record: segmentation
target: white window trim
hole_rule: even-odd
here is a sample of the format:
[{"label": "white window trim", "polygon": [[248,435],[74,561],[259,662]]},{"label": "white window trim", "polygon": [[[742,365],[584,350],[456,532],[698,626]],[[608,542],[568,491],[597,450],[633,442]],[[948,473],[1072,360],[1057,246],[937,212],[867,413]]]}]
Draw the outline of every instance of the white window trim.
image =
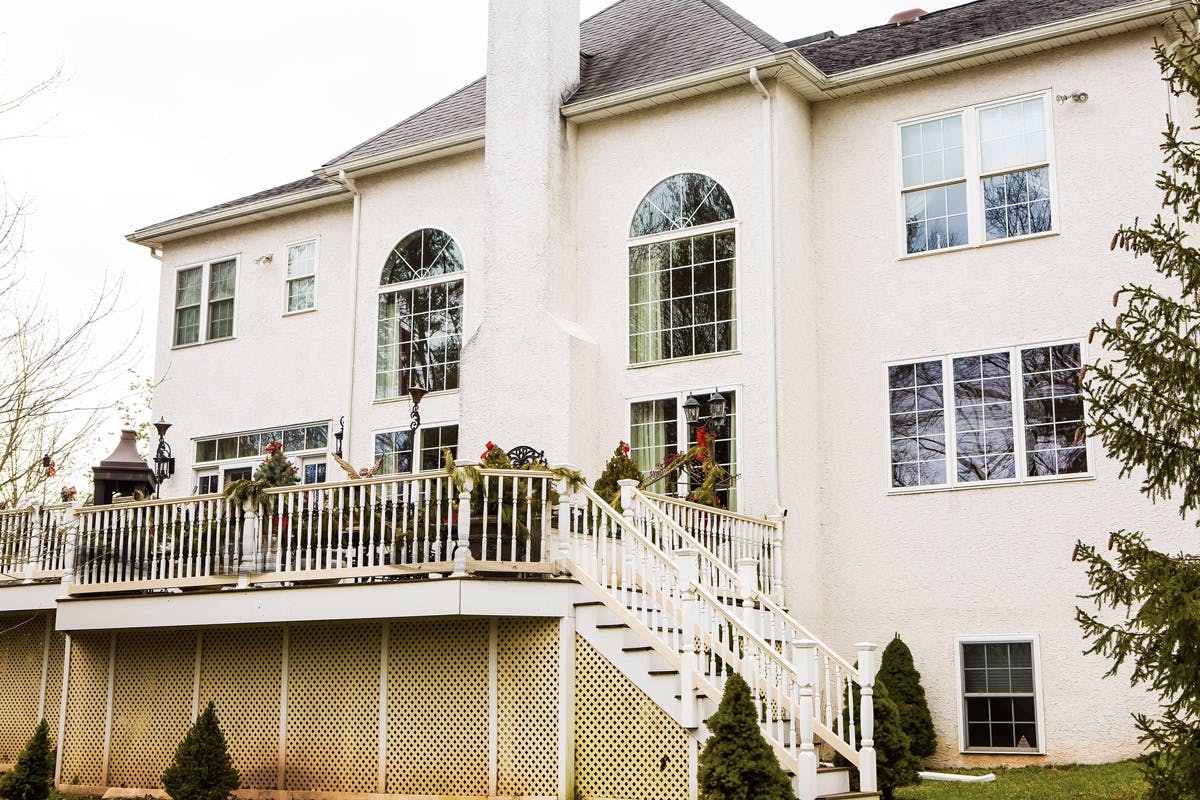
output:
[{"label": "white window trim", "polygon": [[[422,471],[415,469],[424,439],[425,430],[449,426],[458,426],[461,434],[461,423],[458,418],[433,421],[427,421],[423,419],[414,439],[412,451],[412,456],[414,469],[410,472],[388,473],[397,476],[428,474],[438,470]],[[375,437],[380,434],[389,434],[408,430],[408,424],[398,426],[388,426],[372,429],[371,434],[372,452],[371,450],[372,463],[379,457],[374,451]],[[461,440],[458,446],[460,461],[461,459]]]},{"label": "white window trim", "polygon": [[[318,307],[318,285],[317,274],[319,270],[320,258],[320,236],[314,236],[285,244],[282,268],[283,283],[282,316],[295,316],[316,311]],[[289,278],[287,272],[287,258],[291,248],[310,243],[314,245],[313,271],[307,275]],[[292,311],[288,310],[288,292],[290,283],[295,280],[300,280],[307,277],[311,277],[313,281],[313,303],[311,307]]]},{"label": "white window trim", "polygon": [[[240,252],[213,258],[204,261],[186,264],[175,268],[172,289],[173,298],[177,295],[179,273],[190,269],[201,268],[201,286],[198,341],[182,344],[175,344],[177,306],[174,299],[171,306],[172,322],[171,328],[172,350],[189,348],[211,343],[229,341],[237,338],[237,324],[241,290],[240,283],[242,276]],[[231,260],[235,262],[235,277],[233,303],[232,329],[230,336],[213,339],[208,339],[209,297],[209,284],[211,265]]]},{"label": "white window trim", "polygon": [[[1081,364],[1087,364],[1089,359],[1086,338],[1063,339],[932,355],[921,357],[892,360],[884,363],[882,370],[883,421],[885,457],[885,489],[887,494],[895,495],[967,490],[991,487],[1043,483],[1095,480],[1095,450],[1092,436],[1087,436],[1084,444],[1088,467],[1085,472],[1042,476],[1023,476],[1026,466],[1023,387],[1018,382],[1021,376],[1020,350],[1079,343]],[[957,447],[954,411],[952,359],[998,352],[1012,353],[1010,377],[1013,388],[1013,425],[1016,478],[958,482],[957,477]],[[925,362],[941,360],[943,369],[943,408],[946,443],[946,465],[947,483],[923,486],[897,487],[892,485],[890,388],[888,373],[889,367]],[[1083,412],[1085,424],[1089,417],[1089,404],[1083,396]]]},{"label": "white window trim", "polygon": [[[388,284],[377,284],[376,298],[372,310],[376,326],[375,331],[377,336],[379,323],[378,298],[387,293],[423,287],[457,280],[463,283],[462,326],[462,338],[458,362],[460,366],[460,385],[461,381],[462,348],[467,337],[466,332],[470,330],[468,317],[469,305],[469,261],[466,249],[457,235],[451,232],[450,228],[436,222],[427,224],[423,223],[411,228],[388,249],[384,264],[401,241],[410,234],[425,229],[437,229],[450,236],[457,246],[462,257],[463,267],[459,272]],[[372,387],[373,404],[390,403],[400,401],[411,402],[406,394],[381,398],[374,395],[374,387]],[[461,386],[453,389],[446,389],[426,393],[425,398],[459,394]],[[378,371],[372,371],[372,384],[377,379]],[[383,268],[381,265],[377,274],[381,276]],[[391,432],[395,428],[380,432]]]},{"label": "white window trim", "polygon": [[[689,395],[711,391],[706,388],[702,389],[679,390],[672,392],[662,392],[626,397],[626,409],[624,429],[622,439],[626,441],[631,437],[633,424],[632,407],[635,403],[659,400],[676,400],[677,441],[681,443],[681,453],[689,448],[694,440],[689,437],[690,432],[681,406]],[[743,411],[737,410],[734,417],[733,439],[736,450],[736,464],[744,464],[743,425]],[[741,403],[744,397],[743,384],[721,384],[715,387],[719,393],[734,392]],[[733,488],[740,497],[743,490],[740,472],[736,477]],[[685,484],[680,478],[676,483],[676,491],[682,491]]]},{"label": "white window trim", "polygon": [[195,483],[194,483],[196,495],[204,495],[199,490],[201,480],[206,477],[216,477],[218,486],[218,494],[220,489],[221,470],[214,465],[209,467],[194,470]]},{"label": "white window trim", "polygon": [[[955,663],[957,692],[956,696],[958,743],[959,752],[963,754],[1006,755],[1046,755],[1044,695],[1041,665],[1040,638],[1039,634],[1025,634],[1003,635],[987,634],[983,635],[960,635],[955,638]],[[968,748],[966,744],[965,686],[962,653],[963,644],[1030,643],[1032,648],[1034,695],[1038,744],[1037,748]]]},{"label": "white window trim", "polygon": [[[899,120],[894,124],[894,192],[896,199],[896,230],[897,260],[901,261],[1059,235],[1061,219],[1059,212],[1054,127],[1054,111],[1056,104],[1052,102],[1052,89],[1047,88],[1000,99],[940,111]],[[1045,111],[1048,182],[1050,192],[1051,226],[1050,230],[987,241],[983,214],[982,185],[983,177],[1042,166],[1042,162],[985,173],[981,172],[981,156],[978,129],[978,113],[982,110],[1041,97]],[[904,193],[965,181],[966,186],[969,242],[967,244],[912,253],[907,253]],[[901,132],[904,126],[945,117],[961,113],[963,122],[964,177],[960,179],[938,181],[911,187],[904,187]]]},{"label": "white window trim", "polygon": [[[625,323],[624,344],[626,369],[637,369],[667,364],[682,363],[689,361],[723,357],[742,354],[742,340],[741,309],[740,297],[742,286],[742,259],[740,254],[741,234],[741,220],[736,216],[731,219],[667,232],[627,238],[624,250],[624,291]],[[717,233],[731,230],[734,235],[734,306],[732,320],[734,333],[731,349],[718,352],[633,363],[629,354],[629,319],[631,304],[629,288],[629,250],[634,247]]]},{"label": "white window trim", "polygon": [[[325,426],[327,430],[327,445],[325,449],[315,448],[286,452],[285,456],[313,456],[330,452],[329,443],[334,437],[328,432],[333,420],[326,419],[293,424],[192,437],[190,441],[190,453],[194,459],[198,442],[216,439],[266,433],[279,430]],[[197,471],[212,468],[224,469],[228,465],[243,461],[257,464],[266,456],[259,454],[255,456],[224,459],[215,459],[208,461],[195,461],[192,468]]]}]

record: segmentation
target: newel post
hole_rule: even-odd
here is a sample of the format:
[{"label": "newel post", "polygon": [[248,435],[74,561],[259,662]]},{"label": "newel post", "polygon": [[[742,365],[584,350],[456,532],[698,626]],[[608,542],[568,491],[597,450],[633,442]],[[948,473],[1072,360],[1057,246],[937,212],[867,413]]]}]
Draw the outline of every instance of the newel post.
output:
[{"label": "newel post", "polygon": [[757,576],[759,561],[754,558],[738,558],[736,562],[736,571],[739,585],[737,588],[738,596],[741,601],[743,621],[752,631],[759,632],[754,604],[751,600],[757,588]]},{"label": "newel post", "polygon": [[[545,547],[545,558],[553,564],[554,573],[566,575],[568,571],[572,513],[572,495],[574,491],[566,477],[562,477],[559,482],[558,507],[558,526],[551,529],[552,540]],[[559,469],[563,472],[578,472],[572,465],[562,465]]]},{"label": "newel post", "polygon": [[44,507],[38,504],[31,507],[30,517],[29,536],[25,556],[24,583],[32,583],[39,559],[42,526],[41,519]]},{"label": "newel post", "polygon": [[698,712],[696,700],[694,671],[696,658],[695,647],[698,640],[697,629],[699,622],[699,602],[694,588],[699,576],[697,551],[689,548],[675,549],[673,554],[677,569],[677,584],[676,591],[680,601],[682,630],[681,634],[680,675],[681,723],[686,730],[698,727]]},{"label": "newel post", "polygon": [[83,500],[72,501],[69,508],[60,519],[61,540],[64,550],[63,568],[65,572],[61,580],[62,592],[64,596],[70,593],[70,587],[74,580],[75,567],[78,562],[77,555],[82,540],[81,531],[82,523],[80,511],[84,506]]},{"label": "newel post", "polygon": [[877,791],[876,754],[873,738],[874,728],[873,688],[877,668],[876,657],[877,645],[869,642],[855,644],[858,655],[858,666],[861,684],[860,725],[861,746],[859,751],[860,761],[859,769],[861,791],[868,792]]},{"label": "newel post", "polygon": [[[638,483],[635,479],[622,479],[617,482],[620,487],[620,499],[624,520],[633,528],[637,529],[637,522],[634,510],[634,491]],[[621,585],[628,595],[634,590],[634,563],[633,542],[630,537],[622,535],[622,542],[623,570]]]},{"label": "newel post", "polygon": [[793,643],[792,657],[797,672],[800,740],[799,766],[795,788],[798,800],[814,800],[816,796],[816,788],[818,761],[814,739],[814,723],[816,643],[812,640],[796,639]]},{"label": "newel post", "polygon": [[766,518],[775,524],[767,545],[769,549],[769,584],[764,588],[765,593],[773,599],[782,602],[784,598],[783,587],[783,559],[782,554],[785,517],[781,514],[769,514]]},{"label": "newel post", "polygon": [[[474,487],[474,482],[468,470],[457,474],[462,474],[462,482],[458,495],[456,539],[453,555],[453,571],[450,577],[465,577],[468,573],[467,567],[470,554],[469,543],[471,520],[471,494]],[[477,466],[476,462],[463,461],[455,463],[456,470]]]},{"label": "newel post", "polygon": [[261,512],[259,505],[256,501],[246,501],[242,505],[241,544],[241,553],[238,568],[238,588],[248,588],[251,573],[255,571],[258,565],[258,554],[260,538]]}]

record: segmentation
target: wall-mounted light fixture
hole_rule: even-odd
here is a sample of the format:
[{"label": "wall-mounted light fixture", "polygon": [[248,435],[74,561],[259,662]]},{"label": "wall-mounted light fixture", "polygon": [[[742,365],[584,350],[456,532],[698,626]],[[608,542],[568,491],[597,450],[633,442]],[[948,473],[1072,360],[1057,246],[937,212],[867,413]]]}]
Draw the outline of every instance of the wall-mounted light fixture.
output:
[{"label": "wall-mounted light fixture", "polygon": [[1088,92],[1074,92],[1067,94],[1057,95],[1055,99],[1061,105],[1068,101],[1068,100],[1080,103],[1086,103],[1089,98]]},{"label": "wall-mounted light fixture", "polygon": [[273,253],[268,253],[263,255],[256,259],[255,259],[254,263],[258,265],[263,266],[271,264],[273,260]]},{"label": "wall-mounted light fixture", "polygon": [[345,423],[345,418],[343,415],[339,420],[339,430],[334,433],[335,443],[335,455],[340,458],[343,457],[343,443]]}]

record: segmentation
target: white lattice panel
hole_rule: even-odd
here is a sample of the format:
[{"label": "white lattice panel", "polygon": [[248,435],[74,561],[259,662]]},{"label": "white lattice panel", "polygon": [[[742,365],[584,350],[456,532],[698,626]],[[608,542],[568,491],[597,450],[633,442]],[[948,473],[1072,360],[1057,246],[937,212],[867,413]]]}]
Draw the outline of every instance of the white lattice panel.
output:
[{"label": "white lattice panel", "polygon": [[379,679],[381,631],[380,623],[295,625],[290,629],[286,783],[289,790],[369,793],[377,790]]},{"label": "white lattice panel", "polygon": [[63,750],[61,781],[67,784],[99,785],[101,781],[104,731],[107,694],[110,634],[106,632],[74,634],[72,639],[66,722]]},{"label": "white lattice panel", "polygon": [[207,629],[203,632],[200,695],[200,709],[210,700],[214,701],[219,722],[226,737],[233,763],[240,775],[240,787],[252,789],[275,789],[277,784],[282,651],[282,627],[250,627]]},{"label": "white lattice panel", "polygon": [[38,701],[41,688],[43,658],[45,642],[45,615],[37,612],[0,616],[0,762],[13,762],[33,733],[38,721]]},{"label": "white lattice panel", "polygon": [[558,724],[559,624],[557,619],[518,618],[500,620],[498,624],[498,709],[497,786],[499,794],[515,796],[549,796],[558,794]]},{"label": "white lattice panel", "polygon": [[194,685],[196,632],[188,630],[122,631],[117,634],[111,744],[107,784],[116,787],[160,788],[162,775],[191,724]]},{"label": "white lattice panel", "polygon": [[575,709],[575,769],[576,791],[580,798],[619,797],[628,800],[684,800],[688,795],[688,734],[587,642],[576,637]]},{"label": "white lattice panel", "polygon": [[419,794],[485,796],[488,792],[488,624],[486,620],[455,618],[391,623],[388,672],[387,792],[391,794]]},{"label": "white lattice panel", "polygon": [[47,665],[47,683],[45,703],[45,718],[49,726],[52,740],[56,748],[58,737],[58,727],[62,702],[61,694],[65,644],[65,635],[51,629],[49,655]]}]

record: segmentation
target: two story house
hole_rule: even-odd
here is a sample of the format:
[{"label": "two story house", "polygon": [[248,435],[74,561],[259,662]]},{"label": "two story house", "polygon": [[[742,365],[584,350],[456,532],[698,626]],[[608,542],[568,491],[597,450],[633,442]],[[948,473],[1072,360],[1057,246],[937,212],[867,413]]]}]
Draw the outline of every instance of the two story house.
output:
[{"label": "two story house", "polygon": [[[1070,557],[1075,538],[1099,540],[1115,526],[1153,531],[1164,547],[1185,541],[1172,509],[1152,507],[1085,433],[1079,366],[1100,355],[1086,340],[1116,287],[1147,269],[1108,249],[1116,225],[1157,208],[1158,137],[1167,113],[1189,117],[1162,85],[1150,47],[1197,23],[1188,0],[980,0],[929,14],[915,10],[859,32],[777,39],[717,0],[622,0],[580,23],[578,5],[554,0],[491,0],[487,76],[314,168],[297,181],[139,229],[127,238],[149,248],[161,273],[154,412],[170,420],[176,467],[156,502],[0,513],[0,526],[35,538],[12,585],[0,587],[0,654],[20,677],[0,689],[0,761],[9,760],[39,715],[51,721],[59,742],[56,779],[63,790],[152,789],[201,702],[215,698],[247,793],[266,796],[386,795],[694,798],[697,753],[727,668],[744,674],[764,705],[764,729],[805,800],[848,789],[846,771],[819,766],[840,752],[874,790],[871,695],[878,646],[901,634],[920,668],[938,732],[937,764],[976,766],[1108,761],[1140,752],[1130,715],[1154,702],[1085,650],[1073,613],[1085,577]],[[645,473],[694,442],[706,416],[713,457],[734,477],[716,511],[686,502],[689,477],[624,489],[619,511],[572,475],[594,477],[621,440]],[[243,506],[216,495],[227,482],[248,476],[277,441],[304,482]],[[571,468],[530,472],[473,467],[491,443]],[[378,474],[348,481],[330,454]],[[862,687],[862,708],[846,708],[850,683]]]}]

